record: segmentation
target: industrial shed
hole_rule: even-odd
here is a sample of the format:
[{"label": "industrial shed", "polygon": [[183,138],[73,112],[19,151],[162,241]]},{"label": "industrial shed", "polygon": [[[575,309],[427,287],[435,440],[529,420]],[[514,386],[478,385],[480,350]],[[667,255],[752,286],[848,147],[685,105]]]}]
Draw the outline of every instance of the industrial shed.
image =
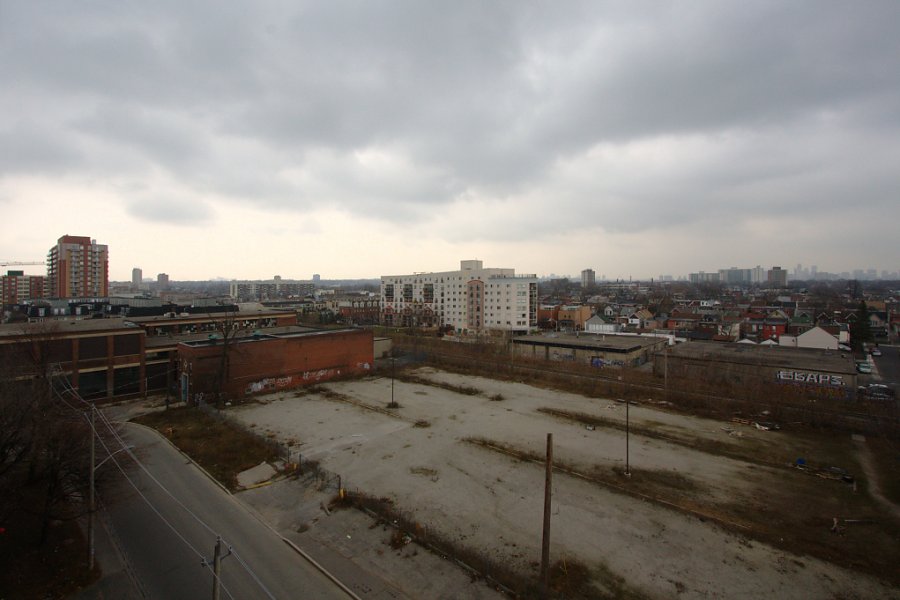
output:
[{"label": "industrial shed", "polygon": [[555,333],[536,336],[517,337],[512,340],[513,348],[516,355],[531,358],[558,361],[569,361],[588,364],[598,367],[638,366],[648,361],[656,351],[661,350],[667,343],[666,337],[648,337],[629,335],[598,335],[586,334],[580,335]]}]

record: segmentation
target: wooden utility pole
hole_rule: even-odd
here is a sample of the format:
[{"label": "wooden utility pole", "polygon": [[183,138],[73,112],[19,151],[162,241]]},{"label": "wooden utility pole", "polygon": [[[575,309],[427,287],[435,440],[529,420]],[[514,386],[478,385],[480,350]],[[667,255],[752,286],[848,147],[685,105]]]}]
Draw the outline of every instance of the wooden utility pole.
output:
[{"label": "wooden utility pole", "polygon": [[668,372],[668,358],[669,344],[668,338],[664,350],[664,399],[667,403],[669,400]]},{"label": "wooden utility pole", "polygon": [[220,586],[221,558],[221,537],[217,536],[216,545],[215,545],[213,561],[213,587],[212,600],[220,600]]},{"label": "wooden utility pole", "polygon": [[630,468],[630,457],[629,453],[630,447],[630,428],[629,407],[630,401],[626,399],[626,466],[625,475],[631,477]]},{"label": "wooden utility pole", "polygon": [[542,596],[546,599],[549,594],[549,557],[550,535],[551,502],[552,488],[552,453],[553,449],[552,438],[552,433],[547,433],[547,440],[545,473],[545,487],[543,521],[542,552],[541,561],[541,578]]}]

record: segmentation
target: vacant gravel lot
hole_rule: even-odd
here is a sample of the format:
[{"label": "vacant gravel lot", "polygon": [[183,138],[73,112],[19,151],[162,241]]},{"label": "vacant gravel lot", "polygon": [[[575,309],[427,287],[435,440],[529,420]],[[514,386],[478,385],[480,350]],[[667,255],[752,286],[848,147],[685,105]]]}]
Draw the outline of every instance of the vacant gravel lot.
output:
[{"label": "vacant gravel lot", "polygon": [[[433,384],[394,382],[394,396],[400,406],[391,416],[366,407],[384,408],[391,397],[391,379],[385,378],[327,384],[324,393],[282,393],[259,398],[263,402],[231,410],[231,416],[291,443],[304,455],[343,477],[345,487],[392,498],[397,506],[414,513],[421,523],[530,573],[539,559],[544,486],[543,467],[466,442],[467,437],[488,439],[519,450],[543,454],[548,433],[553,433],[555,458],[583,473],[625,466],[625,432],[609,427],[586,428],[583,424],[537,412],[545,407],[590,414],[612,420],[624,420],[624,405],[611,401],[591,399],[519,384],[456,375],[423,368],[414,373]],[[557,472],[553,479],[552,555],[574,557],[591,568],[600,587],[608,572],[623,578],[627,586],[651,598],[719,598],[898,598],[895,588],[879,580],[811,557],[793,555],[692,515],[615,491],[609,487]],[[794,473],[767,460],[769,456],[803,451],[805,441],[737,425],[739,436],[723,430],[725,423],[677,415],[641,406],[631,406],[630,417],[634,426],[651,428],[672,441],[631,434],[630,461],[636,479],[644,477],[649,495],[719,514],[717,507],[764,500],[768,487],[788,477],[819,488],[823,494],[852,493],[847,486]],[[731,459],[689,447],[692,442],[720,444]],[[478,395],[469,395],[434,385],[476,387]],[[666,484],[670,475],[677,475],[681,484],[674,489]]]}]

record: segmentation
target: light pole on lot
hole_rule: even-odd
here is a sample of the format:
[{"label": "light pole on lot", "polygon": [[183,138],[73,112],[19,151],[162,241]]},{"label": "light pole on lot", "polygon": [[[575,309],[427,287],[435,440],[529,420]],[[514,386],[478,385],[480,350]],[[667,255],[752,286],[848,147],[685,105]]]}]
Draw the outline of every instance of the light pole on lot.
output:
[{"label": "light pole on lot", "polygon": [[630,420],[629,409],[630,401],[626,400],[626,466],[625,475],[629,477],[631,476],[630,469],[629,443],[630,441]]},{"label": "light pole on lot", "polygon": [[393,355],[391,357],[391,400],[387,408],[398,408],[394,398],[394,390],[395,368],[395,359]]}]

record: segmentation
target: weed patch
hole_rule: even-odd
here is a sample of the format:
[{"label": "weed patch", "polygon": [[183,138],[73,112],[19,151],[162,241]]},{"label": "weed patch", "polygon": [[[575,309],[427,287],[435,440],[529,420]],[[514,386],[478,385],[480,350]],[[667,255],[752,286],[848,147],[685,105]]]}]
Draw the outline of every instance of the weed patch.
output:
[{"label": "weed patch", "polygon": [[181,450],[208,471],[213,477],[231,490],[237,489],[236,475],[264,461],[272,462],[280,458],[273,447],[251,434],[226,421],[216,419],[195,408],[183,407],[147,414],[133,420],[151,427],[159,431]]}]

